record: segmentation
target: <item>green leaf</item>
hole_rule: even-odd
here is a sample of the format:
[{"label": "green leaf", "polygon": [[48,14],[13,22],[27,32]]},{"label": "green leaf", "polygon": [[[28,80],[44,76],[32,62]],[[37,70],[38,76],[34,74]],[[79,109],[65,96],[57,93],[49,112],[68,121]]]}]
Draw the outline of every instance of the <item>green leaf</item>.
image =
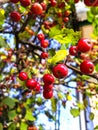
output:
[{"label": "green leaf", "polygon": [[56,112],[57,108],[57,99],[56,98],[52,98],[51,100],[52,112]]},{"label": "green leaf", "polygon": [[0,130],[3,130],[3,126],[1,122],[0,125]]},{"label": "green leaf", "polygon": [[21,130],[27,130],[28,125],[24,122],[21,122],[20,129]]},{"label": "green leaf", "polygon": [[43,101],[44,100],[40,97],[38,97],[36,101],[38,105],[41,105]]},{"label": "green leaf", "polygon": [[89,119],[92,120],[94,119],[94,113],[91,112],[89,115]]},{"label": "green leaf", "polygon": [[85,108],[83,103],[78,102],[77,105],[80,110],[84,110],[84,108]]},{"label": "green leaf", "polygon": [[80,112],[79,109],[73,108],[70,110],[70,113],[74,116],[72,117],[76,117],[79,116]]},{"label": "green leaf", "polygon": [[2,102],[7,105],[10,107],[8,108],[13,108],[15,106],[15,102],[17,102],[13,99],[8,97],[6,97]]},{"label": "green leaf", "polygon": [[5,10],[1,8],[0,9],[0,28],[2,26],[4,22],[5,17],[4,13],[5,15]]},{"label": "green leaf", "polygon": [[55,26],[51,28],[49,32],[49,37],[54,39],[58,41],[59,43],[64,44],[66,43],[67,47],[68,45],[67,44],[73,43],[71,44],[76,44],[80,38],[80,32],[79,31],[75,32],[74,31],[73,29],[63,28],[62,30],[59,26]]},{"label": "green leaf", "polygon": [[26,112],[25,119],[27,120],[34,121],[35,119],[35,118],[32,113],[32,111],[28,109]]},{"label": "green leaf", "polygon": [[94,130],[98,130],[98,124],[94,129]]},{"label": "green leaf", "polygon": [[48,62],[52,64],[56,64],[56,63],[61,61],[64,60],[67,54],[67,50],[58,50],[54,56],[48,59]]},{"label": "green leaf", "polygon": [[16,125],[13,123],[12,122],[8,128],[8,130],[16,130]]},{"label": "green leaf", "polygon": [[6,43],[4,38],[1,36],[0,37],[0,48],[5,47],[9,47],[7,43]]},{"label": "green leaf", "polygon": [[9,120],[13,120],[15,117],[17,115],[15,110],[11,110],[13,111],[9,111],[8,114]]},{"label": "green leaf", "polygon": [[98,73],[98,63],[95,67],[95,69]]},{"label": "green leaf", "polygon": [[89,10],[87,13],[87,18],[89,22],[92,22],[94,20],[94,16]]},{"label": "green leaf", "polygon": [[91,77],[87,75],[83,75],[81,76],[82,80],[86,80],[90,78]]},{"label": "green leaf", "polygon": [[55,49],[49,49],[48,52],[51,57],[55,55]]}]

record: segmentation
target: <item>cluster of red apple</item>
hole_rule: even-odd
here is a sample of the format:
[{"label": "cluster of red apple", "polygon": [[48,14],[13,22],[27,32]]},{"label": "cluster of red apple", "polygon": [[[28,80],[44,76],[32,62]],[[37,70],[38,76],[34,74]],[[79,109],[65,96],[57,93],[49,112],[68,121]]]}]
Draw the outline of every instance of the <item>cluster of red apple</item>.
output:
[{"label": "cluster of red apple", "polygon": [[43,94],[44,98],[49,99],[53,97],[53,89],[54,77],[50,74],[45,74],[43,77],[44,86],[43,87]]},{"label": "cluster of red apple", "polygon": [[[77,46],[71,46],[69,49],[69,54],[73,56],[78,56],[79,51],[81,53],[88,53],[92,48],[92,44],[90,39],[86,38],[81,38],[78,42]],[[94,69],[94,65],[92,61],[85,59],[85,61],[84,59],[80,65],[80,71],[85,74],[89,74],[93,73]]]},{"label": "cluster of red apple", "polygon": [[[33,14],[32,13],[35,15],[39,15],[43,14],[44,8],[46,8],[42,6],[45,6],[42,2],[42,5],[40,3],[36,2],[31,5],[31,2],[31,0],[9,0],[14,3],[20,2],[20,4],[24,7],[26,7],[30,5],[32,6],[30,7],[30,11],[29,14]],[[10,15],[11,19],[15,22],[19,22],[21,19],[21,14],[19,12],[15,11],[11,12]]]},{"label": "cluster of red apple", "polygon": [[20,75],[18,76],[21,81],[26,81],[26,87],[30,89],[31,90],[35,90],[33,91],[39,92],[40,90],[40,86],[39,82],[38,82],[33,78],[29,79],[27,73],[22,71],[18,74]]},{"label": "cluster of red apple", "polygon": [[[49,41],[45,39],[45,35],[43,33],[39,33],[37,36],[37,38],[38,38],[40,42],[40,46],[44,48],[47,48],[49,45]],[[48,58],[48,53],[44,51],[44,52],[41,53],[41,58],[45,59]]]},{"label": "cluster of red apple", "polygon": [[[42,77],[44,83],[43,88],[43,97],[47,99],[49,99],[53,97],[53,89],[54,77],[59,79],[64,78],[68,75],[68,67],[67,69],[66,65],[60,63],[56,65],[52,68],[52,71],[53,75],[48,73],[46,74],[44,74],[43,79]],[[38,92],[40,91],[40,86],[39,82],[38,82],[33,78],[29,79],[27,73],[22,71],[18,74],[20,75],[18,76],[21,81],[25,81],[26,83],[26,87],[31,90]]]},{"label": "cluster of red apple", "polygon": [[43,79],[44,84],[43,89],[43,97],[47,99],[49,99],[53,97],[53,89],[54,77],[59,79],[64,78],[68,75],[68,68],[63,64],[59,64],[55,65],[52,69],[52,71],[53,75],[48,73],[49,74],[44,74]]}]

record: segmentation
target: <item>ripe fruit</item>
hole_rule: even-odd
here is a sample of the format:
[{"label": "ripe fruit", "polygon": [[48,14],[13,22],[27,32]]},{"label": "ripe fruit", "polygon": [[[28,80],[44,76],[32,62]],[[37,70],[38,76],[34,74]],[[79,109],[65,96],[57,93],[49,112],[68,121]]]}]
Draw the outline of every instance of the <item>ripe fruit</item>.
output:
[{"label": "ripe fruit", "polygon": [[10,18],[15,22],[19,22],[21,20],[21,16],[18,12],[14,11],[10,13]]},{"label": "ripe fruit", "polygon": [[70,10],[66,10],[64,13],[64,14],[67,18],[70,14],[72,12]]},{"label": "ripe fruit", "polygon": [[20,1],[18,0],[10,0],[10,2],[14,3],[18,3]]},{"label": "ripe fruit", "polygon": [[44,40],[45,37],[43,33],[39,33],[37,36],[37,37],[40,41]]},{"label": "ripe fruit", "polygon": [[28,125],[27,130],[38,130],[36,126],[29,126]]},{"label": "ripe fruit", "polygon": [[84,3],[88,6],[98,6],[98,1],[96,0],[84,0]]},{"label": "ripe fruit", "polygon": [[64,17],[63,20],[64,22],[68,22],[69,21],[69,17]]},{"label": "ripe fruit", "polygon": [[48,91],[50,92],[44,91],[43,92],[43,96],[45,99],[49,99],[53,97],[53,91]]},{"label": "ripe fruit", "polygon": [[57,1],[55,0],[51,0],[51,6],[56,6],[57,5]]},{"label": "ripe fruit", "polygon": [[44,11],[45,10],[47,9],[47,6],[45,2],[42,2],[41,5]]},{"label": "ripe fruit", "polygon": [[83,53],[90,51],[90,50],[92,47],[92,45],[90,39],[86,38],[81,38],[78,42],[77,47],[78,45],[78,50],[81,52],[85,52]]},{"label": "ripe fruit", "polygon": [[29,6],[31,4],[31,0],[20,0],[21,5],[25,7]]},{"label": "ripe fruit", "polygon": [[28,76],[26,72],[20,72],[18,77],[19,77],[20,80],[24,81],[28,79]]},{"label": "ripe fruit", "polygon": [[62,12],[57,12],[57,16],[60,17],[62,17]]},{"label": "ripe fruit", "polygon": [[35,79],[29,79],[26,81],[26,85],[30,90],[31,88],[31,90],[36,88],[37,82]]},{"label": "ripe fruit", "polygon": [[34,90],[38,92],[40,91],[40,85],[38,81],[37,84]]},{"label": "ripe fruit", "polygon": [[59,78],[63,78],[67,76],[68,74],[68,68],[63,64],[59,64],[55,66],[54,66],[52,70],[53,74],[55,77],[61,79]]},{"label": "ripe fruit", "polygon": [[76,56],[78,52],[78,50],[77,46],[71,46],[69,49],[69,54],[73,56]]},{"label": "ripe fruit", "polygon": [[9,50],[8,51],[8,58],[12,58],[11,57],[13,53],[13,50],[11,49]]},{"label": "ripe fruit", "polygon": [[74,0],[74,3],[77,3],[81,0]]},{"label": "ripe fruit", "polygon": [[80,65],[80,71],[85,74],[91,74],[94,70],[94,65],[91,61],[87,60],[84,60]]},{"label": "ripe fruit", "polygon": [[36,15],[41,15],[43,12],[43,7],[41,6],[42,5],[36,2],[31,6],[31,11]]},{"label": "ripe fruit", "polygon": [[46,52],[42,52],[41,54],[41,58],[46,59],[44,58],[48,58],[48,53]]},{"label": "ripe fruit", "polygon": [[47,85],[49,84],[45,84],[43,87],[44,91],[48,92],[52,90],[53,90],[53,85],[51,84]]},{"label": "ripe fruit", "polygon": [[48,85],[54,83],[54,77],[50,74],[45,74],[43,77],[43,82]]},{"label": "ripe fruit", "polygon": [[58,8],[62,8],[61,9],[65,7],[66,6],[65,2],[61,2],[58,4]]},{"label": "ripe fruit", "polygon": [[46,48],[47,48],[49,44],[48,40],[42,40],[41,43],[41,47]]}]

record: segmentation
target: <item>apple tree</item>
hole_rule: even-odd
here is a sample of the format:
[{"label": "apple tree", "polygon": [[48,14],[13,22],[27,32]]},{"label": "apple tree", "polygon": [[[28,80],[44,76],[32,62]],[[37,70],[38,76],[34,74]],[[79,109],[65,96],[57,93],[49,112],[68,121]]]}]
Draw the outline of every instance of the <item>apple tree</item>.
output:
[{"label": "apple tree", "polygon": [[[4,129],[5,130],[38,130],[36,129],[43,130],[45,125],[41,124],[36,127],[35,123],[38,119],[38,115],[42,112],[51,120],[55,122],[56,120],[56,114],[58,102],[65,108],[68,101],[72,103],[72,107],[70,107],[70,113],[74,117],[79,116],[81,111],[86,110],[89,104],[87,98],[88,97],[92,98],[93,96],[97,96],[98,90],[98,42],[91,39],[86,38],[82,38],[79,28],[75,8],[75,4],[79,2],[79,0],[15,0],[10,0],[5,3],[1,0],[0,11],[0,130]],[[71,94],[71,89],[76,89],[77,93],[81,93],[83,96],[83,102],[80,102],[76,97],[76,101],[73,105],[73,98]],[[92,121],[94,117],[94,113],[89,113],[89,117]],[[45,106],[47,102],[51,103],[49,109]],[[77,86],[75,88],[70,84],[71,82]],[[84,0],[85,4],[89,4]],[[95,108],[97,110],[97,104]]]}]

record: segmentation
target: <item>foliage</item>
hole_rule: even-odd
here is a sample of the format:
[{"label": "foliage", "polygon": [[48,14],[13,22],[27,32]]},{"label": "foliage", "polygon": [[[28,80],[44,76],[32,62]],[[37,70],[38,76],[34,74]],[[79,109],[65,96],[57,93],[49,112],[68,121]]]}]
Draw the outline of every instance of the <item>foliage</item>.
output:
[{"label": "foliage", "polygon": [[[21,0],[16,2],[13,0],[10,2],[0,6],[0,130],[6,129],[11,130],[17,130],[15,129],[23,130],[27,130],[35,128],[40,130],[44,130],[46,124],[42,124],[38,122],[38,117],[42,114],[47,117],[48,120],[53,122],[56,124],[58,119],[58,127],[60,126],[59,122],[60,118],[60,105],[66,110],[67,103],[71,103],[70,109],[70,113],[74,118],[80,115],[81,111],[86,111],[89,105],[91,107],[87,98],[87,97],[92,98],[98,94],[98,41],[90,41],[92,46],[91,50],[85,53],[80,51],[75,55],[72,56],[69,52],[70,46],[76,46],[81,37],[81,31],[75,30],[76,24],[74,20],[76,20],[75,13],[75,4],[74,0],[66,1],[62,0],[52,1],[45,0],[37,1],[38,6],[39,11],[42,11],[42,13],[37,15],[38,11],[34,14],[31,10],[31,5],[37,2],[34,0],[31,1],[30,5],[26,6],[22,6]],[[59,63],[65,65],[68,69],[68,75],[61,79],[57,78],[53,75],[53,67]],[[94,72],[91,74],[86,74],[82,73],[80,69],[80,65],[84,59],[91,61],[94,65]],[[95,32],[97,35],[97,12],[98,8],[92,7],[88,13],[88,21],[93,22],[94,27],[96,28]],[[45,83],[43,80],[43,76],[48,73],[53,76],[52,84]],[[21,19],[17,21],[17,19],[11,18],[10,14],[13,10],[20,14]],[[19,79],[19,75],[21,71],[25,72],[28,76],[26,80]],[[33,89],[30,83],[27,87],[27,79],[33,79],[33,83],[37,83],[34,87]],[[82,101],[72,94],[74,88],[76,95],[82,95]],[[89,111],[89,119],[94,121],[94,113]],[[47,52],[48,57],[41,57],[42,52]],[[57,70],[57,74],[61,76],[64,71]],[[38,38],[38,34],[43,34],[45,37]],[[71,12],[68,14],[64,13],[67,11]],[[97,102],[95,109],[98,109]],[[40,88],[35,87],[40,84]],[[46,86],[52,88],[45,89]],[[66,21],[66,16],[67,18],[68,21]],[[46,95],[43,93],[46,92]],[[97,126],[94,128],[97,129]]]}]

